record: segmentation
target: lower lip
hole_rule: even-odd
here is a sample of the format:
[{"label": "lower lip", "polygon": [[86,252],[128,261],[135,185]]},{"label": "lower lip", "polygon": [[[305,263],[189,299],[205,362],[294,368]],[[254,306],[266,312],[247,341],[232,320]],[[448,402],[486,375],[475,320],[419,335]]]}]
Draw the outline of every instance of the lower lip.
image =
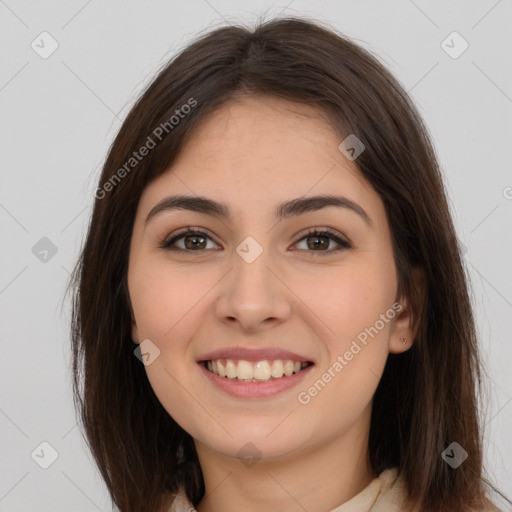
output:
[{"label": "lower lip", "polygon": [[301,382],[313,367],[315,365],[310,365],[298,373],[290,376],[285,376],[274,380],[263,382],[245,382],[237,381],[225,377],[221,377],[205,368],[203,363],[199,363],[199,366],[205,375],[216,387],[230,395],[239,398],[264,398],[274,396],[291,388]]}]

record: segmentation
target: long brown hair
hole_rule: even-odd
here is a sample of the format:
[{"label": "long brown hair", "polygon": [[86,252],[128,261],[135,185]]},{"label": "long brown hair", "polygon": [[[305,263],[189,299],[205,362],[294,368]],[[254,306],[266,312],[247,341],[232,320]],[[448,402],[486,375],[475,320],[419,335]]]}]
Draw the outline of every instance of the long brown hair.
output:
[{"label": "long brown hair", "polygon": [[[374,56],[331,28],[297,18],[280,18],[260,24],[253,30],[237,26],[222,27],[198,38],[165,65],[128,114],[108,153],[95,195],[94,209],[85,243],[69,284],[73,290],[72,313],[73,378],[74,399],[92,454],[115,504],[124,512],[158,511],[181,484],[194,505],[204,496],[204,483],[193,440],[170,416],[156,398],[140,361],[135,357],[131,331],[131,308],[127,285],[129,249],[134,220],[141,193],[152,180],[168,170],[191,133],[204,118],[238,94],[268,95],[313,105],[328,116],[341,139],[353,133],[367,146],[356,162],[362,174],[384,202],[391,230],[400,294],[408,298],[420,319],[418,335],[411,349],[400,355],[390,354],[374,399],[369,442],[370,458],[375,474],[395,466],[406,481],[410,500],[423,510],[435,512],[477,510],[487,502],[482,463],[482,441],[478,415],[481,366],[466,276],[433,145],[418,112],[401,85]],[[454,440],[470,455],[462,465],[453,470],[440,455]],[[420,269],[425,277],[425,293],[420,297],[412,284],[413,269]],[[151,139],[153,146],[144,157],[131,162],[130,158]]]}]

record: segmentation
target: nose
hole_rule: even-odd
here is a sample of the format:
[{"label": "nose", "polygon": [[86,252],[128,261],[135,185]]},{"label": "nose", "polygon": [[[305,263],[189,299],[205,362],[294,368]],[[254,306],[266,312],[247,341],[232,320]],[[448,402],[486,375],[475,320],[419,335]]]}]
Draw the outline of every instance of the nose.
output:
[{"label": "nose", "polygon": [[279,271],[273,268],[267,257],[267,253],[263,251],[261,255],[253,261],[247,260],[235,253],[233,259],[233,267],[219,284],[219,295],[216,305],[216,311],[217,319],[232,328],[235,326],[245,332],[253,332],[275,326],[287,320],[290,316],[292,310],[291,301],[292,293],[285,283],[284,276],[279,276]]}]

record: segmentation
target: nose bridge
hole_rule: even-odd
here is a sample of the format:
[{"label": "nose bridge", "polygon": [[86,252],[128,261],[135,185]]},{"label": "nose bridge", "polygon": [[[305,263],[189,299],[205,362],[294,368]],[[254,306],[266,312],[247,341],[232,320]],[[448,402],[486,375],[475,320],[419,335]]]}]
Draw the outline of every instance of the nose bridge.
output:
[{"label": "nose bridge", "polygon": [[249,236],[244,239],[236,248],[233,258],[233,266],[224,283],[219,299],[217,310],[217,314],[221,320],[236,319],[247,329],[255,329],[262,322],[268,319],[284,319],[290,312],[289,298],[283,285],[272,270],[273,265],[270,256],[271,252],[254,238]]},{"label": "nose bridge", "polygon": [[268,267],[272,265],[269,259],[269,250],[261,244],[253,237],[249,236],[244,239],[236,248],[233,258],[233,269],[232,280],[230,287],[233,294],[237,295],[238,299],[243,298],[247,301],[251,301],[251,296],[254,303],[264,301],[269,302],[276,294],[272,281],[274,278]]}]

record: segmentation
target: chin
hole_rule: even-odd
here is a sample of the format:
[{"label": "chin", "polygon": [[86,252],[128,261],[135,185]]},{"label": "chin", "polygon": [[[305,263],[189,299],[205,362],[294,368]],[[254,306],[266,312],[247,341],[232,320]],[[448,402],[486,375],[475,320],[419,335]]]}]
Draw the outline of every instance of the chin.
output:
[{"label": "chin", "polygon": [[[284,425],[276,427],[283,418],[277,420],[268,418],[267,421],[252,425],[248,428],[246,420],[238,429],[236,425],[231,425],[229,431],[232,437],[225,433],[213,437],[210,431],[201,439],[201,443],[213,450],[225,456],[251,461],[260,461],[276,459],[294,455],[303,450],[309,444],[298,426]],[[291,435],[294,431],[298,436]],[[246,465],[250,467],[250,462]]]}]

